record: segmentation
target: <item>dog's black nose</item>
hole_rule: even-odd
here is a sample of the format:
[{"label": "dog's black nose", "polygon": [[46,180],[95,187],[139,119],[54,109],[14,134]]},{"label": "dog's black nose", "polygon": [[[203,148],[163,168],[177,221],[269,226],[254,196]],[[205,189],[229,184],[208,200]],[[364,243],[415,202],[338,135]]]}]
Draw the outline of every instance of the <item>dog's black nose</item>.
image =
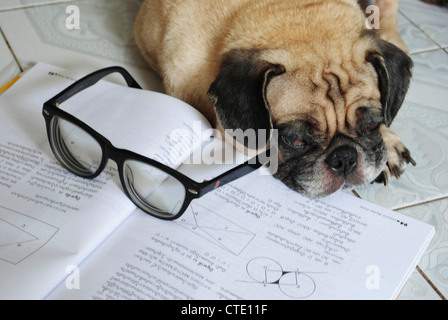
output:
[{"label": "dog's black nose", "polygon": [[357,152],[355,148],[348,146],[342,146],[335,149],[325,161],[330,168],[334,171],[339,174],[343,174],[347,175],[353,171],[356,167],[357,163]]}]

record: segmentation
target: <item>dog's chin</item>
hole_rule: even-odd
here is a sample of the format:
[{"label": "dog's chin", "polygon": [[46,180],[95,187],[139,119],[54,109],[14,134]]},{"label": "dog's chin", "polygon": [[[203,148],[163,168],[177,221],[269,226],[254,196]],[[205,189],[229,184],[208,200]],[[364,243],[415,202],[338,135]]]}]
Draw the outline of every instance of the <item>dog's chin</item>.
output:
[{"label": "dog's chin", "polygon": [[320,179],[316,179],[315,183],[309,183],[304,184],[300,181],[296,182],[294,189],[301,194],[311,198],[322,198],[332,194],[340,190],[351,190],[357,186],[361,186],[374,180],[375,178],[364,180],[360,182],[351,182],[350,179],[340,176],[334,176],[330,178]]},{"label": "dog's chin", "polygon": [[295,174],[293,169],[288,175],[276,175],[280,180],[294,190],[305,196],[312,198],[322,198],[341,190],[353,190],[351,189],[373,182],[380,174],[384,167],[386,160],[383,159],[374,165],[366,165],[362,162],[360,162],[354,171],[347,175],[339,174],[336,173],[324,163],[313,167],[312,174],[308,170],[308,174],[296,173]]}]

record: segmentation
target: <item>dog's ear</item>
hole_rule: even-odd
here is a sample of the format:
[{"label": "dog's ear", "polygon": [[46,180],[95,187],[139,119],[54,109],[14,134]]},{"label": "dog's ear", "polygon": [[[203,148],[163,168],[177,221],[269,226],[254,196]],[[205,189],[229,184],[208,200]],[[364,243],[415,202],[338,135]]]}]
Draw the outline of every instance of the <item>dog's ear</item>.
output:
[{"label": "dog's ear", "polygon": [[378,40],[378,45],[379,51],[370,52],[367,54],[366,61],[370,62],[374,67],[378,76],[378,84],[381,96],[385,125],[389,127],[395,117],[403,102],[408,89],[412,73],[413,62],[409,56],[396,46],[384,40]]},{"label": "dog's ear", "polygon": [[[249,129],[253,129],[257,134],[261,128],[265,130],[266,138],[269,141],[269,136],[273,127],[270,109],[266,96],[266,90],[272,76],[279,75],[285,72],[285,68],[280,65],[270,63],[259,58],[261,51],[254,49],[236,49],[225,55],[222,61],[219,72],[216,79],[209,88],[207,96],[213,102],[218,121],[225,130],[235,130],[240,129],[244,132]],[[254,145],[248,145],[246,141],[239,141],[238,137],[233,136],[237,141],[244,144],[247,147],[253,149]]]}]

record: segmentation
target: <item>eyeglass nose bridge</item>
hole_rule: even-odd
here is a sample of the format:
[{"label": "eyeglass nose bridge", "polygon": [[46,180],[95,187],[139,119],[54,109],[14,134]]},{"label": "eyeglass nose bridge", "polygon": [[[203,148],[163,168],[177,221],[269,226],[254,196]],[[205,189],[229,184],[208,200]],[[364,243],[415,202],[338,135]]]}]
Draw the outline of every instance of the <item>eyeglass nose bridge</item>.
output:
[{"label": "eyeglass nose bridge", "polygon": [[101,144],[103,149],[103,157],[101,167],[101,171],[103,171],[109,161],[110,160],[111,160],[116,164],[118,172],[119,172],[123,171],[119,167],[123,167],[124,163],[128,158],[125,151],[116,147],[106,139],[103,140]]}]

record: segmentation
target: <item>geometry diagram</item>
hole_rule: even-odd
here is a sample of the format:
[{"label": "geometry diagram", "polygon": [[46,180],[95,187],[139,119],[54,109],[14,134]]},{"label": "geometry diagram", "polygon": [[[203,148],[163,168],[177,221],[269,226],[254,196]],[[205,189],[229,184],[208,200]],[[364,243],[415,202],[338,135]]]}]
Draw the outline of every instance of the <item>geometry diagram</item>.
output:
[{"label": "geometry diagram", "polygon": [[193,232],[197,235],[225,250],[230,252],[238,256],[256,235],[233,222],[198,204],[191,204],[187,211],[183,214],[181,218],[174,222],[183,227]]},{"label": "geometry diagram", "polygon": [[0,206],[0,259],[13,264],[17,264],[38,250],[50,240],[56,233],[59,229],[44,222],[6,208]]},{"label": "geometry diagram", "polygon": [[258,257],[249,261],[246,266],[246,271],[249,277],[256,283],[261,284],[265,287],[270,286],[277,286],[283,294],[291,298],[298,299],[304,299],[309,297],[316,291],[316,284],[313,278],[308,274],[313,273],[321,273],[319,272],[303,272],[298,270],[290,271],[284,271],[282,267],[279,263],[272,259],[264,257]]}]

